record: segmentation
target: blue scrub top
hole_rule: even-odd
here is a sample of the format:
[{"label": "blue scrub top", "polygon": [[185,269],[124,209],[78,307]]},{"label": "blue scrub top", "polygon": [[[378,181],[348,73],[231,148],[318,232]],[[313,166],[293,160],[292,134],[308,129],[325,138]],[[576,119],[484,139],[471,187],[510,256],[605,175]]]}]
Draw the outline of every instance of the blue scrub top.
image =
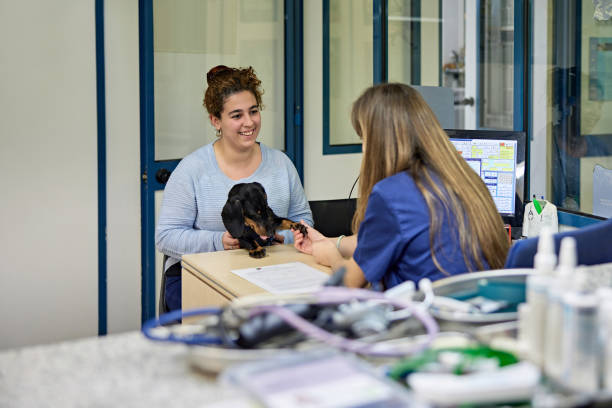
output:
[{"label": "blue scrub top", "polygon": [[[421,279],[426,277],[433,281],[449,276],[438,270],[433,261],[430,249],[430,214],[424,198],[411,176],[406,172],[401,172],[382,180],[375,185],[369,198],[365,216],[358,231],[358,243],[353,257],[364,273],[367,280],[372,283],[383,281],[387,289],[410,279],[416,283]],[[442,219],[439,233],[435,238],[436,256],[438,261],[451,276],[469,271],[462,254],[455,219],[449,217],[450,213],[440,207],[438,214]],[[482,263],[487,266],[485,259]]]}]

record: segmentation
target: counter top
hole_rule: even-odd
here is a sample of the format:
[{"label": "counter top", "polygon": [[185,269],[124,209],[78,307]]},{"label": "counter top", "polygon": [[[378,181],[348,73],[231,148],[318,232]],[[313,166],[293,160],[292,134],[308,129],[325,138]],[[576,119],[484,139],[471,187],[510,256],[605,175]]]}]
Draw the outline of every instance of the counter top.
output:
[{"label": "counter top", "polygon": [[89,338],[52,344],[0,351],[0,407],[67,407],[72,406],[95,407],[135,406],[158,407],[186,406],[195,407],[207,406],[218,401],[221,406],[227,406],[222,402],[237,395],[235,391],[220,387],[213,376],[204,374],[191,367],[188,360],[188,347],[180,344],[160,343],[146,339],[139,331]]}]

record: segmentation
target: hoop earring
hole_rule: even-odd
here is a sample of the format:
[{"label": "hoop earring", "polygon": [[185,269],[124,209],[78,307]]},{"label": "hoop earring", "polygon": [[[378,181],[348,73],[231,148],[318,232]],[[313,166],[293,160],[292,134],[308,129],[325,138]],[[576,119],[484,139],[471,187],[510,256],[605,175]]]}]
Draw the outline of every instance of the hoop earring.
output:
[{"label": "hoop earring", "polygon": [[222,136],[222,132],[221,128],[217,128],[219,129],[216,129],[216,135],[217,137],[221,137]]}]

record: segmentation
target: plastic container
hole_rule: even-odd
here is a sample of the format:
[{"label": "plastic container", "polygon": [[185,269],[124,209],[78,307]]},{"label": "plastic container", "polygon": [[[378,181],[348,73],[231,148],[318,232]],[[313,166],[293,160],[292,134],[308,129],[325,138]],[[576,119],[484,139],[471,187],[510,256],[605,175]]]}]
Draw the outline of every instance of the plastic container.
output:
[{"label": "plastic container", "polygon": [[547,375],[559,381],[562,373],[562,364],[561,366],[562,354],[561,340],[563,328],[563,308],[562,301],[563,295],[571,290],[572,282],[572,277],[576,268],[576,240],[572,237],[565,237],[561,242],[561,246],[559,254],[559,264],[555,272],[556,276],[551,281],[548,292],[548,305],[546,319],[544,358],[544,368]]},{"label": "plastic container", "polygon": [[542,367],[544,361],[545,333],[548,302],[548,290],[553,280],[553,273],[556,263],[556,257],[554,249],[554,242],[551,231],[547,228],[544,228],[539,238],[537,252],[534,259],[534,274],[527,278],[526,296],[530,311],[529,323],[530,327],[528,331],[529,335],[527,340],[529,345],[529,358],[535,363]]},{"label": "plastic container", "polygon": [[599,389],[599,361],[600,357],[599,348],[598,306],[599,300],[596,294],[586,290],[586,271],[579,268],[576,273],[575,289],[563,295],[563,322],[562,345],[562,369],[561,382],[571,390],[580,392],[593,393]]}]

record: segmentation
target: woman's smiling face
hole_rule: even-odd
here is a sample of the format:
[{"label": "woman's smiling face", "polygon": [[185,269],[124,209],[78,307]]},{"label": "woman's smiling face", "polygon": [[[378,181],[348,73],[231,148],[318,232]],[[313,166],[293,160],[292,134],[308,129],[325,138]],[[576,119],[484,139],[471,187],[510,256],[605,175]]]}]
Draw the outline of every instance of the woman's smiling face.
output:
[{"label": "woman's smiling face", "polygon": [[261,124],[260,110],[255,97],[251,92],[246,90],[231,95],[227,97],[224,103],[220,119],[211,115],[211,120],[215,129],[221,129],[221,137],[228,143],[237,149],[241,150],[250,147],[254,145],[258,136]]}]

